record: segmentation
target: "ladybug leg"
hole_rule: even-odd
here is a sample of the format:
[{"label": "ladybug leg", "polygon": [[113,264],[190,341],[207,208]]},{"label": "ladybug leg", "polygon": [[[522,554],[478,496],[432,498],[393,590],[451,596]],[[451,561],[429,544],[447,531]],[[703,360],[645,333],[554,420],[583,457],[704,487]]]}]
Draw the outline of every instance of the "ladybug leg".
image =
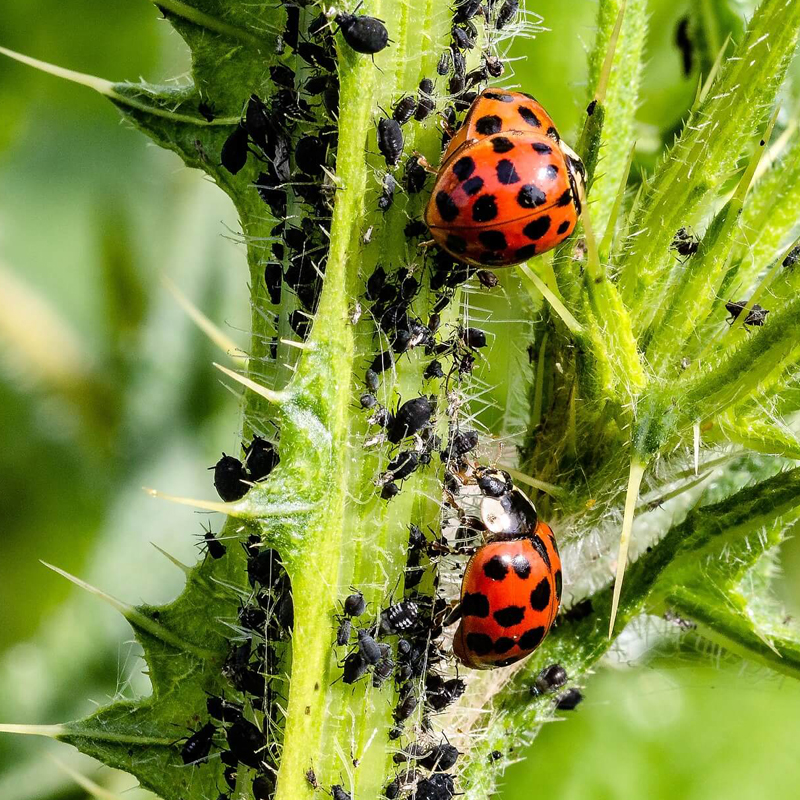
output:
[{"label": "ladybug leg", "polygon": [[423,155],[416,151],[412,154],[418,159],[418,164],[422,167],[429,173],[436,175],[438,176],[439,170],[431,165]]},{"label": "ladybug leg", "polygon": [[461,619],[463,612],[460,601],[456,601],[451,605],[451,609],[449,613],[442,623],[443,627],[448,627]]},{"label": "ladybug leg", "polygon": [[436,244],[435,240],[431,239],[432,240],[427,240],[419,243],[417,248],[424,249],[428,249],[432,247]]}]

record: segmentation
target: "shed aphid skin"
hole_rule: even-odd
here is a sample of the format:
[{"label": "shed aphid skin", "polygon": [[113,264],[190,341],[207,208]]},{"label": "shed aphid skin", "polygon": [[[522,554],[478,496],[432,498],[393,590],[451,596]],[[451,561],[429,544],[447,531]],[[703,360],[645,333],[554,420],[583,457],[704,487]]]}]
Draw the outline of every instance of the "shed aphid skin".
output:
[{"label": "shed aphid skin", "polygon": [[[754,326],[759,327],[765,324],[767,315],[770,311],[755,303],[749,309],[743,323],[746,326]],[[730,316],[727,320],[731,323],[740,317],[742,313],[748,306],[748,301],[743,300],[739,301],[729,301],[724,305]]]},{"label": "shed aphid skin", "polygon": [[673,240],[670,246],[671,249],[675,250],[677,254],[685,259],[690,257],[698,251],[699,247],[699,240],[686,227],[682,227],[677,231]]},{"label": "shed aphid skin", "polygon": [[472,265],[508,266],[520,263],[555,247],[571,235],[581,214],[585,192],[585,170],[580,159],[561,139],[551,118],[533,97],[525,93],[486,89],[473,102],[462,126],[447,146],[425,214],[425,220],[436,243],[456,259]]}]

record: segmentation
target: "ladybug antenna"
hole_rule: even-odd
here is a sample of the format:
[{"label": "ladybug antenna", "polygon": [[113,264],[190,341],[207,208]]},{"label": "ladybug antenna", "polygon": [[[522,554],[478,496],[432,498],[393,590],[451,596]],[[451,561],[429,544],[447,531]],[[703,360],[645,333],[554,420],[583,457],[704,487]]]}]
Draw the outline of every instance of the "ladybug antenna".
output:
[{"label": "ladybug antenna", "polygon": [[615,581],[609,623],[609,639],[612,637],[618,608],[627,558],[636,504],[642,479],[647,465],[634,458],[631,463],[624,511],[622,531],[620,538]]}]

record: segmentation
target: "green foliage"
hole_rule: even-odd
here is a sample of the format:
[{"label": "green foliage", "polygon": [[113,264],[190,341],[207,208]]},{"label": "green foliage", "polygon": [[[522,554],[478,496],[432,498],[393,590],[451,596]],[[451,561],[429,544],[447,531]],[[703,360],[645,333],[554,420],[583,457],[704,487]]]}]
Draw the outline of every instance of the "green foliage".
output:
[{"label": "green foliage", "polygon": [[[575,683],[587,674],[611,647],[612,597],[619,600],[619,623],[670,611],[697,623],[695,634],[796,678],[800,663],[797,637],[757,605],[770,584],[760,569],[797,516],[799,472],[783,462],[800,454],[788,415],[795,412],[800,311],[794,270],[775,261],[794,233],[796,197],[782,182],[783,161],[758,172],[763,134],[798,40],[800,6],[786,0],[763,0],[732,55],[701,93],[679,138],[632,202],[625,196],[647,27],[646,2],[600,2],[597,39],[589,59],[591,108],[579,144],[589,170],[592,189],[581,232],[552,256],[522,269],[536,308],[510,291],[506,301],[528,319],[534,375],[524,426],[520,478],[539,488],[538,509],[561,533],[571,600],[588,599],[588,614],[565,614],[539,651],[518,668],[470,676],[466,696],[435,723],[462,750],[457,783],[467,800],[488,797],[513,747],[530,739],[553,713],[553,698],[531,695],[531,683],[542,666],[558,661]],[[236,176],[220,166],[220,154],[252,94],[269,98],[276,90],[269,66],[291,66],[303,81],[311,70],[278,44],[287,11],[272,3],[167,0],[157,6],[191,49],[191,79],[181,86],[116,83],[45,67],[105,94],[134,126],[212,179],[234,202],[247,246],[252,336],[243,373],[223,368],[226,377],[242,386],[243,441],[272,421],[280,432],[280,465],[236,503],[198,506],[227,512],[225,556],[186,569],[186,589],[168,606],[117,606],[133,628],[148,666],[152,696],[114,702],[82,720],[42,731],[131,774],[165,800],[200,800],[220,791],[223,763],[183,766],[180,740],[205,722],[208,694],[238,697],[223,674],[241,602],[250,593],[243,542],[250,536],[278,552],[291,581],[294,610],[293,635],[275,646],[281,701],[246,713],[269,736],[278,800],[315,796],[305,772],[311,767],[323,788],[342,782],[355,797],[378,797],[392,774],[394,684],[343,686],[333,644],[338,604],[352,585],[362,588],[372,609],[382,608],[403,578],[409,524],[439,525],[442,469],[416,473],[389,506],[376,495],[375,478],[386,468],[387,452],[364,444],[371,431],[357,403],[365,363],[388,346],[371,315],[359,312],[366,278],[382,263],[395,274],[408,263],[425,279],[412,311],[426,320],[437,294],[429,287],[425,259],[404,235],[405,225],[422,212],[427,195],[401,192],[388,213],[376,210],[385,165],[376,152],[375,119],[434,72],[439,50],[448,44],[452,19],[446,4],[368,2],[362,10],[384,18],[394,41],[373,60],[352,52],[337,33],[340,90],[335,171],[323,179],[334,197],[321,296],[307,341],[295,341],[287,319],[301,304],[288,290],[273,306],[262,277],[277,223],[254,187],[265,166],[252,156]],[[590,543],[612,556],[631,462],[657,468],[645,476],[645,491],[669,504],[669,520],[657,519],[651,545],[630,567],[622,594],[613,594],[607,561],[590,577]],[[378,398],[387,407],[423,393],[437,395],[439,434],[468,423],[480,400],[479,380],[430,385],[421,376],[427,360],[418,348],[384,374]],[[706,446],[694,470],[710,476],[720,452],[754,450],[771,456],[744,488],[732,484],[717,498],[699,492],[691,512],[687,502],[699,483],[686,465],[698,435]],[[734,285],[747,295],[770,266],[770,314],[759,330],[723,327],[722,292]],[[703,30],[699,61],[709,72],[723,31],[736,28],[726,4],[706,2],[691,21]],[[147,306],[131,269],[113,270],[121,337],[137,329]],[[406,150],[438,161],[441,136],[433,118],[406,126]],[[679,260],[670,246],[680,226],[705,227],[697,253]],[[445,325],[475,318],[469,283],[443,315]],[[297,136],[316,131],[326,112],[315,105],[296,124]],[[250,797],[252,771],[240,768],[234,797]],[[743,228],[764,234],[764,243],[746,249],[736,235]],[[315,220],[304,204],[291,196],[287,215]],[[791,173],[798,136],[789,126],[786,175]],[[749,166],[729,198],[730,178],[747,159]],[[432,602],[436,564],[421,585]],[[319,9],[311,5],[300,14],[304,32]],[[628,490],[626,537],[638,491]],[[639,509],[645,522],[656,517],[652,505]],[[201,115],[201,102],[214,107],[214,120]],[[422,707],[407,725],[422,727]],[[627,538],[617,567],[627,560]]]}]

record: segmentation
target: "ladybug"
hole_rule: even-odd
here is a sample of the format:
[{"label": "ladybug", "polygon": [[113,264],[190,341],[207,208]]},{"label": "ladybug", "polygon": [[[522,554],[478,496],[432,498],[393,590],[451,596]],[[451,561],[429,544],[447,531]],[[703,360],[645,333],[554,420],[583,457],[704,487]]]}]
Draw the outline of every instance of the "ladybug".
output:
[{"label": "ladybug", "polygon": [[585,169],[579,157],[562,142],[553,121],[544,109],[531,95],[491,88],[482,92],[471,105],[464,122],[447,147],[425,215],[425,220],[436,243],[458,260],[475,265],[511,266],[554,248],[573,232],[582,210],[585,192]]},{"label": "ladybug", "polygon": [[453,648],[456,655],[465,666],[475,669],[486,669],[513,664],[533,652],[543,640],[555,619],[561,599],[561,564],[552,529],[545,523],[537,521],[535,507],[522,492],[515,488],[497,497],[484,497],[481,504],[481,519],[492,536],[468,562],[462,584],[460,610],[462,618],[454,637]]}]

